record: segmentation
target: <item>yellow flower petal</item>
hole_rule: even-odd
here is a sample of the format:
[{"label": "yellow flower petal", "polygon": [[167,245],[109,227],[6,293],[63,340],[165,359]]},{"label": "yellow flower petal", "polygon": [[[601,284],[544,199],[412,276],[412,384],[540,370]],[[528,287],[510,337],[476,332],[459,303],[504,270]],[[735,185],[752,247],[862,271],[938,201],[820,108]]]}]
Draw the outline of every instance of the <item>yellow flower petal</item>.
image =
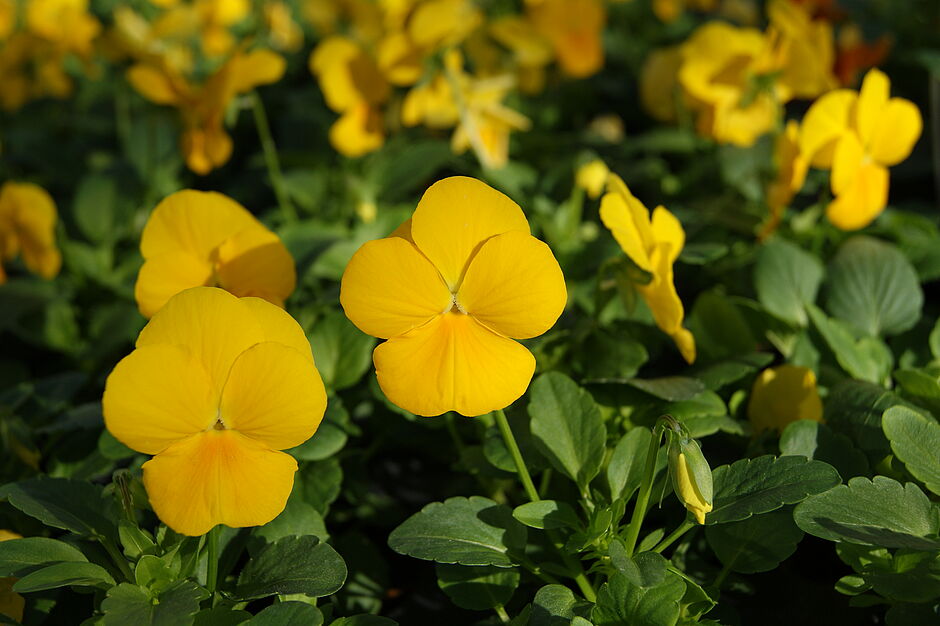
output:
[{"label": "yellow flower petal", "polygon": [[694,338],[685,332],[681,325],[684,318],[684,307],[677,293],[674,283],[672,262],[670,258],[672,246],[664,241],[655,247],[650,258],[653,277],[648,285],[637,285],[636,289],[647,303],[658,327],[673,338],[687,362],[691,363],[695,357]]},{"label": "yellow flower petal", "polygon": [[6,182],[0,190],[0,214],[4,215],[11,232],[0,236],[14,237],[17,243],[12,247],[19,250],[28,269],[43,278],[50,279],[59,273],[61,265],[61,256],[55,244],[55,229],[57,221],[57,210],[52,197],[40,186],[30,183]]},{"label": "yellow flower petal", "polygon": [[238,527],[262,525],[272,520],[283,510],[292,488],[296,462],[290,455],[275,451],[235,431],[213,429],[178,442],[143,465],[143,481],[153,509],[161,520],[176,532],[191,536],[203,535],[217,524]]},{"label": "yellow flower petal", "polygon": [[660,121],[669,122],[675,121],[677,117],[677,107],[679,87],[678,82],[678,72],[683,60],[679,45],[665,48],[654,50],[647,56],[643,64],[639,80],[640,99],[645,111],[654,118]]},{"label": "yellow flower petal", "polygon": [[697,353],[694,337],[690,331],[684,328],[680,328],[670,335],[685,361],[690,364],[694,363]]},{"label": "yellow flower petal", "polygon": [[575,182],[576,186],[584,190],[591,199],[595,199],[599,197],[605,188],[608,176],[610,171],[607,165],[600,159],[593,159],[593,160],[579,167],[575,175]]},{"label": "yellow flower petal", "polygon": [[535,370],[535,359],[527,349],[517,342],[495,334],[467,315],[451,312],[405,334],[391,339],[376,348],[374,356],[377,377],[381,388],[391,402],[417,415],[432,416],[453,410],[467,416],[475,416],[508,406],[525,392]]},{"label": "yellow flower petal", "polygon": [[296,272],[293,258],[277,236],[263,227],[250,227],[225,240],[217,249],[217,269],[218,285],[237,296],[257,296],[279,306],[293,293],[296,281]]},{"label": "yellow flower petal", "polygon": [[245,229],[260,224],[245,208],[233,200],[219,193],[190,190],[184,190],[172,194],[159,203],[152,213],[141,235],[141,252],[146,260],[167,252],[186,251],[199,258],[208,259],[213,250],[228,238]]},{"label": "yellow flower petal", "polygon": [[146,260],[139,272],[135,286],[135,298],[142,315],[147,318],[151,317],[175,294],[192,287],[209,285],[213,277],[213,269],[209,262],[184,251],[169,251]]},{"label": "yellow flower petal", "polygon": [[417,246],[434,265],[452,291],[456,291],[471,258],[481,243],[490,237],[511,231],[530,232],[528,223],[520,207],[505,195],[476,179],[458,176],[444,179],[435,183],[425,192],[412,217],[412,236]]},{"label": "yellow flower petal", "polygon": [[286,68],[286,61],[282,56],[270,50],[258,49],[248,53],[235,55],[230,62],[231,89],[237,94],[246,93],[254,89],[258,86],[277,82],[283,75]]},{"label": "yellow flower petal", "polygon": [[102,401],[105,424],[110,432],[119,440],[132,449],[148,454],[157,454],[175,442],[211,427],[217,421],[218,403],[218,388],[214,391],[207,373],[198,359],[181,346],[163,344],[140,347],[120,361],[108,377]]},{"label": "yellow flower petal", "polygon": [[893,166],[903,161],[909,156],[921,134],[923,126],[921,114],[918,108],[910,101],[898,98],[892,98],[884,108],[878,121],[872,132],[868,146],[869,153],[880,164],[886,166]]},{"label": "yellow flower petal", "polygon": [[833,195],[837,195],[841,193],[850,185],[854,183],[859,170],[866,158],[863,146],[855,133],[847,133],[838,140],[833,154],[832,171],[830,178],[830,183]]},{"label": "yellow flower petal", "polygon": [[854,177],[827,207],[826,214],[831,223],[842,230],[850,231],[863,228],[872,222],[884,209],[887,204],[889,181],[889,172],[886,168],[873,162],[866,162],[859,167]]},{"label": "yellow flower petal", "polygon": [[308,360],[313,362],[313,356],[309,342],[302,328],[293,317],[281,308],[272,304],[266,300],[255,297],[241,297],[238,302],[257,321],[262,333],[262,342],[276,342],[293,348],[299,352]]},{"label": "yellow flower petal", "polygon": [[657,244],[666,244],[665,257],[670,265],[675,262],[684,246],[685,240],[685,233],[679,220],[663,206],[659,206],[653,211],[651,225],[653,236]]},{"label": "yellow flower petal", "polygon": [[348,108],[329,130],[330,143],[337,151],[349,158],[355,158],[377,150],[384,142],[384,128],[380,111],[361,101]]},{"label": "yellow flower petal", "polygon": [[673,482],[677,486],[678,490],[677,496],[685,506],[694,516],[699,524],[705,524],[705,515],[713,509],[713,505],[704,498],[691,476],[688,465],[684,454],[680,453],[678,462],[675,469],[677,474]]},{"label": "yellow flower petal", "polygon": [[[644,207],[629,192],[623,193],[609,192],[602,197],[600,209],[600,216],[604,224],[611,232],[625,253],[637,266],[646,271],[652,271],[652,264],[647,251],[647,241],[652,241],[652,233],[648,213]],[[611,175],[612,180],[617,178]]]},{"label": "yellow flower petal", "polygon": [[4,615],[14,620],[19,623],[23,621],[23,615],[25,607],[25,599],[19,594],[13,591],[13,585],[17,582],[18,578],[8,577],[0,577],[0,615]]},{"label": "yellow flower petal", "polygon": [[144,97],[154,103],[164,105],[180,105],[180,95],[178,87],[166,73],[150,65],[144,64],[136,64],[127,71],[127,78],[131,85]]},{"label": "yellow flower petal", "polygon": [[489,328],[506,336],[521,339],[541,335],[552,327],[564,309],[567,298],[564,276],[550,248],[544,243],[527,233],[512,231],[486,240],[471,261],[457,296],[457,305],[465,312]]},{"label": "yellow flower petal", "polygon": [[175,345],[191,353],[205,369],[213,389],[221,390],[233,363],[239,355],[253,345],[265,340],[264,332],[258,322],[258,318],[233,295],[223,290],[209,287],[196,287],[182,292],[170,299],[164,307],[159,310],[141,332],[137,341],[137,348],[157,344]]},{"label": "yellow flower petal", "polygon": [[274,342],[264,342],[255,345],[239,355],[232,367],[222,392],[219,415],[225,427],[232,429],[273,449],[281,450],[299,445],[311,437],[319,425],[327,404],[326,392],[318,371],[311,360],[294,348]]},{"label": "yellow flower petal", "polygon": [[800,151],[815,168],[830,169],[836,141],[844,134],[850,130],[851,115],[858,99],[857,94],[852,90],[839,89],[827,93],[818,99],[810,108],[804,117],[800,131],[799,145]]},{"label": "yellow flower petal", "polygon": [[773,428],[781,433],[789,423],[797,420],[806,419],[818,422],[822,422],[822,405],[816,386],[816,378],[814,372],[807,368],[786,364],[763,370],[754,381],[747,409],[748,418],[757,432]]},{"label": "yellow flower petal", "polygon": [[877,68],[873,68],[865,76],[859,93],[855,111],[855,119],[856,129],[863,145],[869,145],[876,129],[880,123],[882,114],[888,102],[890,94],[890,82],[887,76]]},{"label": "yellow flower petal", "polygon": [[402,334],[427,322],[433,317],[451,308],[453,298],[434,266],[406,239],[394,236],[366,243],[356,252],[345,269],[341,284],[340,301],[348,318],[364,332],[377,337],[387,338]]}]

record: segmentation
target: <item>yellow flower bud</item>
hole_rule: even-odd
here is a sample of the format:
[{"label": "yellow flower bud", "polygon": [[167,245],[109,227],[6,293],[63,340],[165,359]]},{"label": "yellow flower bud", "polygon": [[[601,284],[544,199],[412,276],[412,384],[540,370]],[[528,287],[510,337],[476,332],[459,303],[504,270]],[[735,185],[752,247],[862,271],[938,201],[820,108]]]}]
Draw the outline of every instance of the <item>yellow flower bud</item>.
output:
[{"label": "yellow flower bud", "polygon": [[591,200],[599,197],[603,191],[606,184],[609,172],[608,166],[601,159],[595,159],[583,165],[577,170],[575,178],[576,186],[586,191]]},{"label": "yellow flower bud", "polygon": [[674,441],[669,444],[669,466],[675,494],[683,504],[694,516],[699,524],[705,524],[705,515],[713,509],[713,488],[711,471],[702,453],[698,444],[695,440],[676,433]]}]

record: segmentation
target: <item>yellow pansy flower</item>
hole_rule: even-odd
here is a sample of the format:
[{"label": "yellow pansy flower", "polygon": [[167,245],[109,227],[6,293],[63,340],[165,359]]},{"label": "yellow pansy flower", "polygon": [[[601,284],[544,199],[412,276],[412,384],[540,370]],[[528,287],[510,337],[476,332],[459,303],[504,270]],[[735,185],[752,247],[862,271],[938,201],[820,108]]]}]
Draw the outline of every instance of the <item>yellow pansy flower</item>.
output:
[{"label": "yellow pansy flower", "polygon": [[800,148],[813,166],[831,170],[830,185],[835,197],[826,210],[829,221],[842,230],[855,230],[868,226],[887,206],[889,183],[889,168],[908,158],[922,131],[922,117],[916,105],[906,99],[890,97],[890,80],[881,70],[873,69],[866,74],[860,92],[843,89],[832,91],[824,95],[811,106],[804,118],[799,140]]},{"label": "yellow pansy flower", "polygon": [[426,50],[435,50],[445,46],[458,45],[483,23],[483,14],[472,0],[429,0],[417,5],[408,22],[408,33],[413,43]]},{"label": "yellow pansy flower", "polygon": [[600,217],[629,258],[640,268],[651,275],[651,281],[646,285],[636,284],[636,289],[646,302],[650,309],[658,327],[672,338],[685,360],[691,364],[696,359],[696,349],[693,334],[683,327],[684,309],[676,291],[673,278],[673,265],[684,245],[685,234],[679,221],[664,206],[657,206],[650,219],[650,211],[632,194],[622,179],[614,173],[608,177],[608,190],[601,200]]},{"label": "yellow pansy flower", "polygon": [[606,21],[606,6],[599,0],[545,0],[527,8],[537,29],[553,46],[556,58],[563,73],[574,78],[583,78],[596,74],[604,65],[604,53],[601,37]]},{"label": "yellow pansy flower", "polygon": [[57,220],[57,213],[54,201],[46,191],[37,185],[30,183],[7,182],[0,189],[0,285],[6,281],[6,274],[3,268],[3,262],[11,260],[20,254],[26,266],[32,272],[48,280],[58,274],[61,266],[61,255],[55,243],[55,228]]},{"label": "yellow pansy flower", "polygon": [[767,6],[767,12],[773,34],[779,36],[779,45],[786,53],[779,80],[786,88],[790,97],[806,99],[814,98],[836,87],[838,82],[834,73],[835,59],[835,41],[831,23],[825,20],[812,20],[807,7],[788,0],[772,0]]},{"label": "yellow pansy flower", "polygon": [[133,352],[118,363],[107,379],[102,403],[106,427],[118,440],[136,451],[155,456],[143,465],[143,481],[154,511],[167,526],[184,535],[202,535],[219,523],[234,527],[263,525],[276,517],[283,509],[292,488],[297,461],[281,451],[301,444],[314,434],[326,409],[326,394],[303,330],[285,311],[259,298],[238,298],[217,288],[197,287],[174,296],[142,330]]},{"label": "yellow pansy flower", "polygon": [[535,337],[550,329],[563,310],[567,299],[564,277],[549,247],[530,234],[528,222],[518,204],[478,180],[454,176],[435,183],[426,192],[409,220],[388,237],[364,244],[350,260],[342,279],[340,300],[348,318],[365,333],[387,340],[376,348],[373,356],[379,385],[391,402],[417,415],[432,416],[452,410],[470,417],[506,407],[524,393],[535,370],[535,359],[525,347],[513,340]]},{"label": "yellow pansy flower", "polygon": [[238,95],[250,92],[261,85],[277,82],[284,73],[286,62],[281,56],[269,50],[260,49],[249,52],[237,51],[200,86],[193,85],[174,68],[166,64],[137,63],[128,70],[127,77],[132,86],[143,96],[154,103],[177,107],[183,119],[184,129],[181,139],[181,148],[189,168],[199,174],[205,174],[227,162],[232,153],[232,142],[224,127],[225,114],[231,101]]},{"label": "yellow pansy flower", "polygon": [[532,21],[519,16],[506,16],[493,21],[488,27],[491,37],[510,50],[517,68],[516,75],[520,90],[525,93],[532,94],[542,91],[545,81],[545,67],[554,59],[554,52],[551,43],[539,33]]},{"label": "yellow pansy flower", "polygon": [[816,377],[813,371],[803,367],[787,364],[763,370],[754,381],[747,409],[748,417],[756,432],[772,429],[782,432],[791,422],[804,419],[821,422],[823,412],[822,403],[817,390]]},{"label": "yellow pansy flower", "polygon": [[770,212],[770,216],[763,226],[758,238],[763,240],[775,231],[781,220],[785,209],[804,185],[809,165],[799,146],[799,122],[789,119],[783,132],[776,137],[774,152],[775,178],[768,186],[766,192],[766,199]]},{"label": "yellow pansy flower", "polygon": [[294,288],[296,278],[293,259],[276,234],[270,231],[239,203],[219,193],[184,190],[170,195],[157,205],[144,228],[141,239],[141,252],[145,261],[139,272],[135,288],[135,296],[142,315],[150,318],[174,295],[190,287],[203,286],[218,286],[238,296],[257,296],[281,307]]},{"label": "yellow pansy flower", "polygon": [[25,3],[25,23],[28,31],[49,41],[54,42],[66,50],[87,58],[91,56],[93,39],[101,32],[101,24],[89,11],[89,0],[31,0]]},{"label": "yellow pansy flower", "polygon": [[347,37],[336,35],[323,40],[312,53],[309,59],[309,68],[317,78],[328,106],[341,115],[330,130],[329,136],[332,146],[347,157],[357,157],[379,148],[384,141],[384,131],[379,106],[389,98],[391,88],[374,59],[355,41]]},{"label": "yellow pansy flower", "polygon": [[293,18],[290,7],[283,1],[269,1],[264,4],[264,13],[265,21],[269,30],[271,43],[275,48],[288,52],[296,52],[303,44],[303,30]]},{"label": "yellow pansy flower", "polygon": [[610,171],[607,165],[601,159],[593,159],[578,168],[575,175],[575,182],[576,186],[584,190],[591,199],[595,199],[599,197],[603,191]]},{"label": "yellow pansy flower", "polygon": [[[25,599],[19,594],[13,591],[13,586],[19,579],[12,577],[0,577],[0,614],[12,619],[19,623],[23,621],[23,615],[25,607]],[[8,530],[0,529],[0,542],[8,540],[22,538],[22,536],[14,532]]]}]

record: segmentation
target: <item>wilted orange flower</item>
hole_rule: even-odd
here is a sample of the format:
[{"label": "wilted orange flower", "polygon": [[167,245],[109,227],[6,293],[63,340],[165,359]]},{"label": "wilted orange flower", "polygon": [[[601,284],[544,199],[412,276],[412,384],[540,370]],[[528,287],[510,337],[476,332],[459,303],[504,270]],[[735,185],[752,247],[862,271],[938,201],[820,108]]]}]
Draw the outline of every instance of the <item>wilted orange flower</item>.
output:
[{"label": "wilted orange flower", "polygon": [[818,394],[815,373],[808,368],[786,364],[763,370],[754,381],[747,409],[749,420],[757,432],[769,429],[774,429],[781,433],[793,421],[804,419],[822,422],[822,403]]},{"label": "wilted orange flower", "polygon": [[55,243],[55,228],[57,220],[57,213],[54,201],[46,191],[37,185],[29,183],[6,182],[0,189],[0,284],[6,282],[6,274],[2,265],[20,254],[29,271],[48,279],[58,274],[61,265],[61,255]]},{"label": "wilted orange flower", "polygon": [[281,451],[301,444],[314,434],[324,414],[327,397],[307,340],[300,326],[284,311],[258,298],[238,298],[220,289],[199,287],[175,295],[141,332],[134,351],[119,362],[107,379],[102,403],[106,428],[122,443],[153,458],[143,464],[143,481],[154,511],[165,524],[177,532],[192,536],[204,534],[219,523],[238,528],[265,524],[282,512],[292,488],[297,461]]},{"label": "wilted orange flower", "polygon": [[153,211],[142,233],[141,252],[145,262],[139,272],[134,292],[141,312],[146,317],[151,317],[175,294],[191,287],[202,286],[218,286],[238,296],[257,296],[281,307],[295,287],[295,269],[293,259],[278,237],[270,231],[238,203],[219,193],[184,190],[168,196]]},{"label": "wilted orange flower", "polygon": [[655,209],[651,220],[649,210],[633,195],[620,177],[611,173],[608,178],[608,190],[601,200],[600,216],[605,226],[610,230],[625,253],[638,267],[652,275],[649,284],[637,284],[635,288],[645,300],[650,309],[658,327],[672,338],[685,360],[691,364],[696,358],[695,340],[691,332],[683,327],[684,309],[675,288],[673,276],[673,265],[684,246],[685,234],[679,221],[664,207],[660,206]]},{"label": "wilted orange flower", "polygon": [[549,247],[531,235],[523,212],[512,200],[476,179],[455,176],[435,183],[426,191],[410,220],[386,238],[365,243],[352,258],[343,275],[340,300],[348,318],[365,333],[388,340],[377,347],[373,355],[379,384],[390,401],[413,413],[430,417],[452,410],[471,417],[508,406],[525,392],[536,367],[533,355],[515,340],[539,336],[553,326],[567,302],[564,277]]},{"label": "wilted orange flower", "polygon": [[881,65],[888,55],[892,46],[892,39],[884,34],[871,44],[865,40],[860,28],[854,22],[842,26],[839,30],[835,71],[841,85],[848,87],[855,85],[862,71]]}]

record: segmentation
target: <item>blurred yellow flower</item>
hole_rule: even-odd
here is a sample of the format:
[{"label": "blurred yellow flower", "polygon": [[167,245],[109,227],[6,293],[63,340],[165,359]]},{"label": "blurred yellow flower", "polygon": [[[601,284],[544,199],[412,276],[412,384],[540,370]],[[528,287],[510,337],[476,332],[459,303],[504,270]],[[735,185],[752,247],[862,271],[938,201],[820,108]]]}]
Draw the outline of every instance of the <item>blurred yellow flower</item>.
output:
[{"label": "blurred yellow flower", "polygon": [[676,20],[687,10],[710,12],[715,10],[718,4],[718,0],[653,0],[652,6],[653,11],[657,18],[664,22],[672,22]]},{"label": "blurred yellow flower", "polygon": [[528,6],[531,18],[537,29],[553,46],[556,58],[563,73],[574,78],[582,78],[590,76],[600,71],[604,63],[604,53],[601,37],[606,21],[606,6],[601,0],[545,0]]},{"label": "blurred yellow flower", "polygon": [[666,208],[659,206],[654,210],[651,220],[649,210],[632,194],[622,179],[614,173],[608,177],[608,190],[601,200],[600,215],[603,222],[634,264],[651,275],[649,284],[638,284],[634,287],[646,301],[659,328],[671,337],[685,360],[691,364],[696,358],[695,340],[691,332],[683,327],[684,309],[675,288],[673,276],[673,265],[684,246],[685,234],[679,221]]},{"label": "blurred yellow flower", "polygon": [[184,190],[172,194],[157,205],[144,228],[141,239],[141,252],[145,261],[139,272],[135,288],[135,296],[141,312],[145,317],[152,317],[175,294],[195,286],[219,286],[237,296],[257,296],[281,307],[294,288],[296,279],[293,259],[278,237],[238,203],[219,193]]},{"label": "blurred yellow flower", "polygon": [[815,373],[807,368],[786,364],[763,370],[754,381],[747,409],[748,417],[756,432],[772,429],[782,432],[790,423],[803,419],[822,422],[822,403],[818,394]]},{"label": "blurred yellow flower", "polygon": [[799,148],[799,123],[794,120],[789,120],[783,132],[778,135],[775,142],[774,155],[775,179],[767,186],[766,199],[770,213],[769,217],[763,226],[758,238],[764,240],[775,231],[781,220],[785,209],[804,184],[809,164]]},{"label": "blurred yellow flower", "polygon": [[379,385],[391,402],[418,415],[431,416],[454,410],[468,417],[507,407],[524,393],[535,370],[535,359],[525,347],[513,340],[539,336],[551,328],[565,307],[567,295],[562,273],[549,247],[531,235],[523,212],[513,201],[475,178],[453,177],[438,181],[427,190],[410,219],[387,238],[365,243],[352,258],[343,275],[340,300],[348,318],[365,333],[388,340],[377,347],[373,355]]},{"label": "blurred yellow flower", "polygon": [[[19,594],[13,591],[13,586],[19,579],[12,577],[0,577],[0,614],[12,619],[18,623],[22,622],[25,605],[25,599]],[[0,529],[0,541],[23,538],[22,536],[11,531]]]},{"label": "blurred yellow flower", "polygon": [[922,117],[916,105],[906,99],[890,97],[890,80],[881,70],[873,69],[866,74],[860,92],[842,89],[827,93],[814,103],[805,115],[799,138],[800,149],[813,166],[831,170],[830,185],[835,198],[827,207],[827,218],[841,230],[855,230],[868,226],[887,206],[889,183],[889,168],[908,158],[922,131]]},{"label": "blurred yellow flower", "polygon": [[511,51],[517,70],[516,74],[521,92],[532,94],[541,91],[545,82],[545,68],[554,59],[554,52],[551,43],[539,33],[532,21],[521,16],[506,16],[494,20],[489,26],[489,32],[494,39]]},{"label": "blurred yellow flower", "polygon": [[66,50],[87,58],[91,56],[93,39],[101,32],[101,24],[89,11],[89,0],[30,0],[24,3],[26,9],[25,20],[28,31],[45,39],[54,42]]},{"label": "blurred yellow flower", "polygon": [[269,32],[270,41],[274,48],[287,52],[295,52],[300,49],[303,44],[303,30],[293,18],[290,6],[284,2],[279,0],[264,2],[264,16]]},{"label": "blurred yellow flower", "polygon": [[683,97],[678,82],[678,74],[683,58],[680,46],[672,46],[654,50],[646,57],[642,66],[639,81],[640,100],[645,111],[655,119],[665,122],[673,122],[677,120],[679,99]]},{"label": "blurred yellow flower", "polygon": [[236,527],[263,525],[276,517],[283,509],[292,488],[297,462],[281,451],[301,444],[314,434],[325,411],[327,397],[303,330],[286,312],[258,298],[238,298],[218,288],[197,287],[174,296],[142,330],[133,352],[118,363],[107,379],[102,403],[106,428],[120,441],[134,450],[154,456],[143,465],[143,482],[156,515],[171,529],[189,536],[202,535],[218,524]]},{"label": "blurred yellow flower", "polygon": [[766,6],[772,34],[779,37],[779,46],[785,51],[785,58],[778,81],[787,88],[787,97],[812,99],[836,87],[838,82],[834,74],[835,58],[835,44],[832,26],[827,20],[813,20],[805,7],[790,0],[773,0]]},{"label": "blurred yellow flower", "polygon": [[603,191],[610,171],[607,165],[601,159],[594,159],[578,167],[575,176],[575,185],[584,190],[591,199],[595,199],[599,197]]},{"label": "blurred yellow flower", "polygon": [[465,39],[477,28],[483,24],[483,14],[472,0],[428,0],[417,5],[408,23],[408,33],[412,41],[418,46],[426,50],[434,50],[447,46],[457,45]]},{"label": "blurred yellow flower", "polygon": [[205,174],[227,162],[232,153],[232,142],[224,127],[225,114],[231,101],[237,96],[251,91],[261,85],[277,82],[284,73],[286,62],[281,56],[269,50],[259,49],[249,52],[237,51],[201,85],[194,85],[176,70],[165,64],[138,63],[128,70],[127,77],[132,86],[143,96],[152,102],[177,108],[182,116],[184,129],[181,139],[181,148],[189,168],[199,174]]},{"label": "blurred yellow flower", "polygon": [[0,284],[6,282],[6,274],[3,268],[3,263],[11,260],[18,255],[22,256],[23,262],[30,271],[48,280],[58,274],[61,266],[61,256],[55,242],[55,230],[57,219],[57,210],[52,198],[43,188],[31,183],[6,182],[0,189]]}]

